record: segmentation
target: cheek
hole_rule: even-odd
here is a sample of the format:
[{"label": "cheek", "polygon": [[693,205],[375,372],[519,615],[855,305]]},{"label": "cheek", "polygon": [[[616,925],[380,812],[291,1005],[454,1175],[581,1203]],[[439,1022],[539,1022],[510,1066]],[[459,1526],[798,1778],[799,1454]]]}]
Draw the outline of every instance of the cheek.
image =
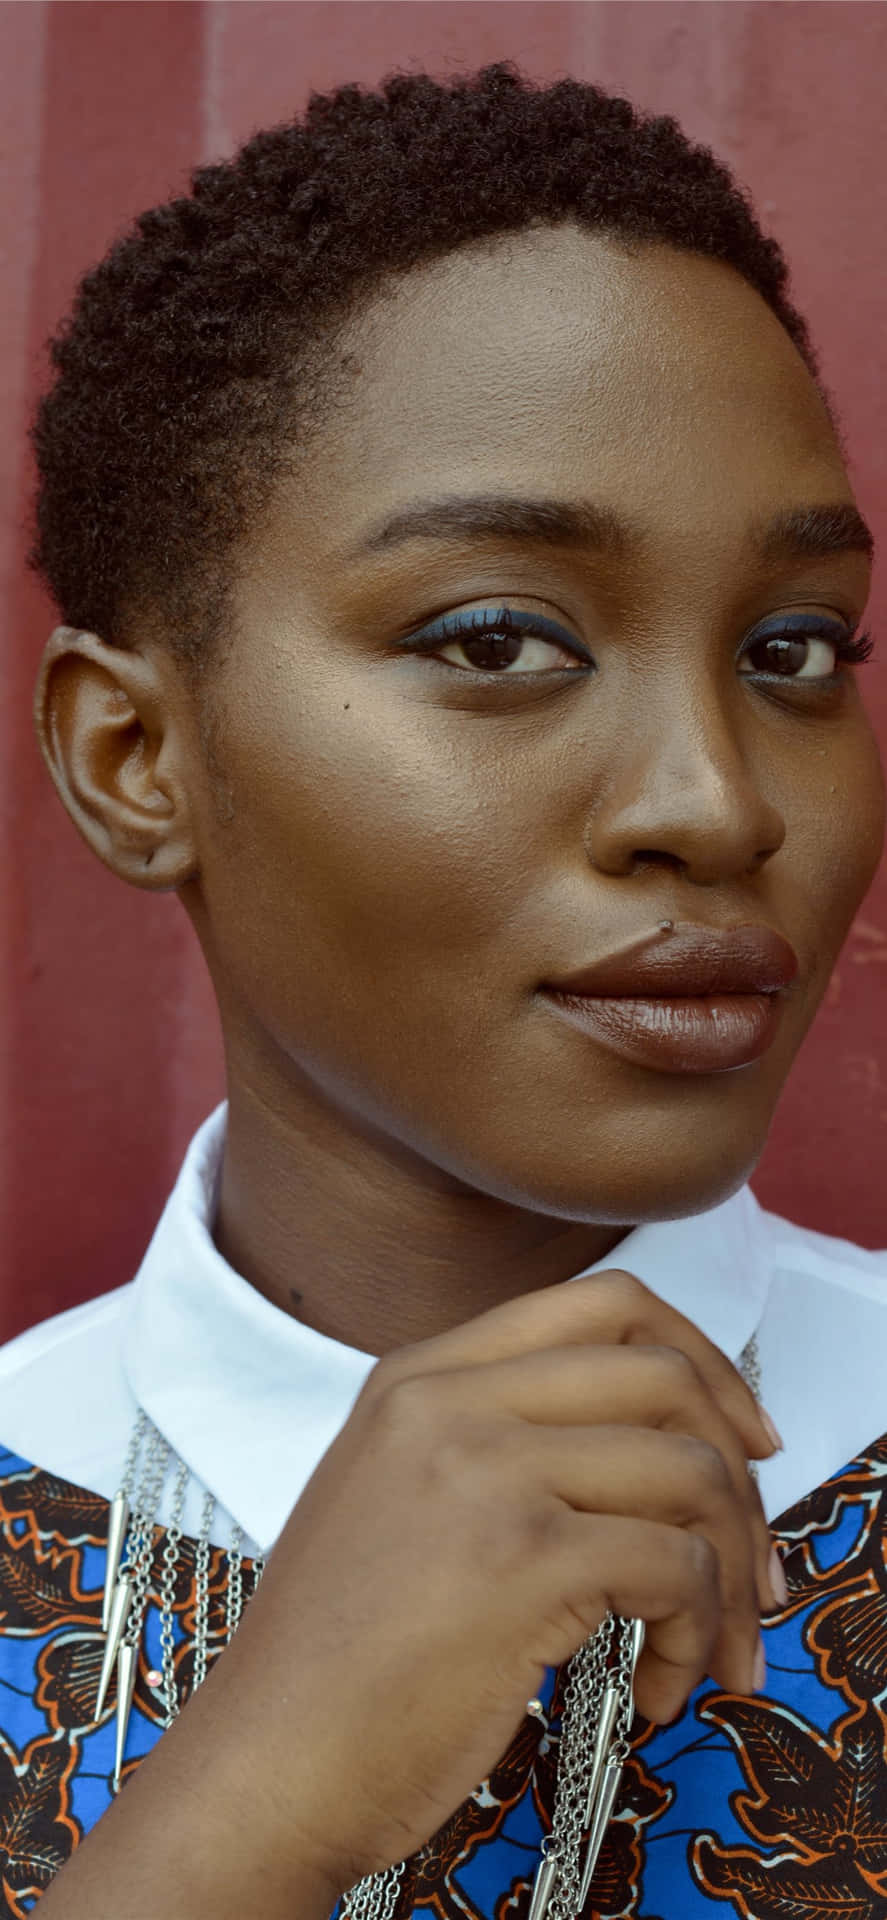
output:
[{"label": "cheek", "polygon": [[500,953],[504,929],[513,923],[543,857],[539,812],[516,756],[481,750],[475,727],[459,715],[460,727],[442,728],[440,712],[401,705],[394,727],[390,711],[375,710],[369,698],[352,696],[351,701],[258,737],[252,727],[229,739],[225,756],[233,803],[232,822],[217,836],[204,870],[204,890],[218,950],[229,955],[249,996],[283,993],[288,1003],[320,1013],[334,975],[338,994],[356,1007],[371,989],[377,1010],[386,987],[405,1015],[456,978],[470,998],[471,984]]},{"label": "cheek", "polygon": [[885,791],[883,770],[874,735],[868,725],[860,726],[839,752],[824,753],[816,781],[793,793],[788,816],[795,824],[786,846],[796,849],[789,865],[793,883],[798,889],[798,914],[808,925],[811,951],[816,952],[822,992],[855,916],[877,872],[883,851],[885,822]]}]

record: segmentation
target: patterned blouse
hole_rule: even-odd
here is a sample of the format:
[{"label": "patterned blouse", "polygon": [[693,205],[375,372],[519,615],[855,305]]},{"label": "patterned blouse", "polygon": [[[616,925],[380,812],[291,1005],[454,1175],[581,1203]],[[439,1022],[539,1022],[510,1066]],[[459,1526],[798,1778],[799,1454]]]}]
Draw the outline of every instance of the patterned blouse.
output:
[{"label": "patterned blouse", "polygon": [[[713,1920],[716,1913],[763,1920],[887,1920],[887,1440],[887,1435],[796,1505],[773,1526],[789,1585],[789,1604],[766,1620],[767,1690],[752,1699],[700,1685],[679,1721],[664,1729],[640,1722],[582,1920]],[[111,1803],[116,1699],[113,1683],[99,1723],[93,1720],[102,1649],[101,1616],[109,1503],[0,1449],[0,1915],[28,1915],[53,1876]],[[443,1920],[526,1920],[542,1837],[551,1829],[564,1672],[551,1670],[541,1694],[545,1717],[526,1717],[499,1765],[408,1864],[396,1910],[397,1920],[428,1914]],[[148,1616],[127,1739],[123,1786],[164,1729],[164,1699],[148,1678],[161,1666],[159,1598],[163,1533],[157,1529]],[[180,1555],[175,1622],[179,1695],[191,1686],[196,1542],[184,1539]],[[213,1548],[210,1559],[210,1649],[224,1644],[226,1554]]]}]

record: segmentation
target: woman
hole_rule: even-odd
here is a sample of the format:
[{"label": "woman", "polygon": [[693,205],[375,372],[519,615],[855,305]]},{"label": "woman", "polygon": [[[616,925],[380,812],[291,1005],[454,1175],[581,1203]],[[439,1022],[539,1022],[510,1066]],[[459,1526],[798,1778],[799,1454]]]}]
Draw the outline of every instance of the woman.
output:
[{"label": "woman", "polygon": [[233,162],[196,174],[191,196],[148,213],[83,284],[36,427],[40,564],[63,612],[43,658],[34,709],[47,767],[78,829],[121,879],[178,893],[207,954],[225,1034],[229,1101],[198,1131],[137,1280],[24,1336],[3,1351],[5,1903],[17,1915],[43,1893],[51,1920],[353,1914],[535,1916],[885,1913],[887,1901],[883,1522],[885,1259],[764,1214],[748,1189],[781,1088],[880,857],[882,770],[856,681],[872,550],[781,255],[721,166],[676,128],[573,80],[540,89],[500,64],[444,87],[421,74],[312,99],[303,121],[258,135]]}]

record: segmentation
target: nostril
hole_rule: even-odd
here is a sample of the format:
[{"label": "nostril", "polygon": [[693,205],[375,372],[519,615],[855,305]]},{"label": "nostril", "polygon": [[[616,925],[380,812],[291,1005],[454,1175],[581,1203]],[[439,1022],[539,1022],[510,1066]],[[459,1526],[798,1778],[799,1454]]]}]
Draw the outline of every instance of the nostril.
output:
[{"label": "nostril", "polygon": [[664,865],[681,870],[686,866],[687,862],[677,855],[665,849],[640,849],[635,852],[633,857],[636,864],[649,864]]}]

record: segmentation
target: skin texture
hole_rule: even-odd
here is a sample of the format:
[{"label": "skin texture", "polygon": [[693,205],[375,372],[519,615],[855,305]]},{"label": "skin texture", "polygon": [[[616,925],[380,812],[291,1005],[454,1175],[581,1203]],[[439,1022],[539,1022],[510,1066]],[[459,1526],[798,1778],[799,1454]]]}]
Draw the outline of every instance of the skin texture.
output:
[{"label": "skin texture", "polygon": [[[222,1252],[262,1293],[319,1329],[376,1355],[438,1334],[499,1303],[561,1281],[610,1252],[635,1222],[690,1214],[730,1195],[755,1168],[781,1088],[881,854],[884,799],[878,752],[852,669],[834,685],[749,677],[741,648],[761,624],[804,610],[853,633],[870,591],[866,553],[766,557],[759,528],[785,508],[853,504],[854,496],[824,405],[796,350],[760,297],[729,268],[665,248],[625,249],[569,226],[510,236],[415,272],[349,327],[352,382],[325,431],[243,547],[231,628],[209,708],[187,693],[159,639],[146,632],[129,652],[63,627],[47,643],[34,708],[45,758],[67,809],[100,857],[130,883],[177,890],[202,944],[220,1000],[231,1107],[215,1238]],[[679,1076],[625,1063],[554,1018],[536,990],[667,919],[722,927],[758,921],[789,938],[801,962],[774,1045],[757,1062],[725,1073]],[[593,500],[632,524],[619,552],[528,537],[418,539],[357,552],[378,519],[423,497],[482,492]],[[396,643],[444,613],[501,605],[546,615],[595,663],[528,641],[529,671],[480,675],[453,644],[445,660],[404,652]]]},{"label": "skin texture", "polygon": [[44,1896],[55,1920],[153,1920],[162,1883],[164,1920],[239,1920],[246,1911],[270,1920],[326,1920],[342,1890],[426,1844],[504,1752],[548,1666],[560,1664],[611,1610],[646,1621],[636,1696],[641,1713],[668,1719],[708,1668],[728,1691],[761,1684],[757,1671],[758,1607],[776,1600],[763,1572],[769,1540],[745,1460],[773,1450],[752,1395],[722,1352],[630,1275],[616,1271],[581,1279],[509,1302],[443,1335],[394,1351],[374,1366],[350,1416],[292,1511],[229,1649]]},{"label": "skin texture", "polygon": [[[693,1212],[731,1193],[756,1163],[778,1094],[880,855],[884,802],[878,755],[852,673],[827,686],[748,678],[744,646],[765,620],[803,610],[852,633],[869,592],[866,553],[766,557],[759,527],[786,508],[854,503],[824,404],[795,350],[759,297],[728,269],[660,248],[633,254],[565,228],[519,236],[417,273],[350,328],[352,384],[326,434],[244,546],[232,627],[210,702],[194,705],[155,637],[126,652],[61,628],[48,644],[37,692],[38,732],[64,803],[101,858],[135,885],[178,888],[206,951],[222,1010],[231,1106],[216,1238],[232,1263],[275,1302],[383,1358],[292,1513],[227,1655],[44,1897],[57,1920],[120,1920],[149,1920],[161,1875],[169,1920],[237,1916],[258,1897],[266,1920],[322,1920],[343,1888],[427,1841],[502,1753],[546,1667],[563,1661],[611,1608],[647,1622],[636,1695],[642,1713],[668,1720],[706,1671],[730,1691],[760,1685],[759,1610],[781,1602],[765,1523],[745,1461],[773,1449],[748,1387],[701,1333],[619,1269],[558,1286],[616,1246],[632,1222]],[[681,1076],[628,1064],[553,1018],[537,988],[654,928],[662,918],[720,927],[762,921],[792,941],[800,963],[775,1042],[759,1060],[728,1073]],[[473,491],[594,500],[635,530],[619,552],[534,537],[424,540],[355,553],[373,524],[424,495]],[[487,604],[532,610],[558,622],[587,664],[532,641],[523,673],[487,674],[404,653],[396,643],[442,612]]]}]

